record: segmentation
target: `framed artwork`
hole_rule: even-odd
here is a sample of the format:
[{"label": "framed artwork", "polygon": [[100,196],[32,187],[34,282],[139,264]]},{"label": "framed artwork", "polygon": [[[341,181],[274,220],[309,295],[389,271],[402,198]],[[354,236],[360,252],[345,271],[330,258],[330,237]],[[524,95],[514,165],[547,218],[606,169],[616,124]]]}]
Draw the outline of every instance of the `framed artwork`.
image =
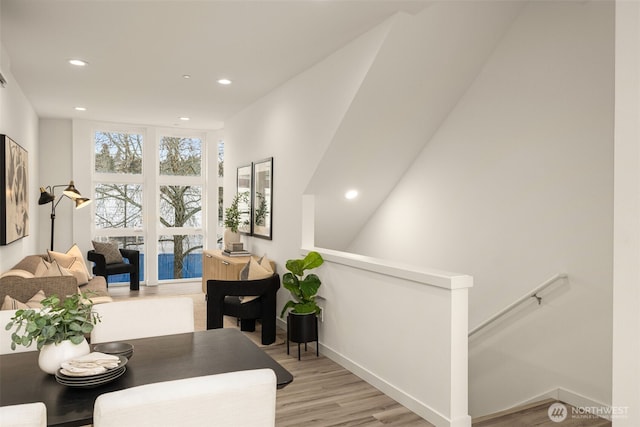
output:
[{"label": "framed artwork", "polygon": [[0,167],[2,168],[0,178],[0,185],[4,193],[0,200],[0,245],[7,245],[28,235],[29,229],[28,171],[28,154],[26,150],[6,135],[0,135]]},{"label": "framed artwork", "polygon": [[240,213],[240,222],[238,228],[239,233],[250,235],[252,234],[252,224],[251,217],[252,207],[251,203],[252,199],[252,164],[237,167],[237,194],[239,195],[238,204],[238,209]]},{"label": "framed artwork", "polygon": [[272,240],[272,209],[273,205],[272,201],[273,191],[273,157],[256,162],[253,167],[253,183],[254,189],[252,205],[253,207],[253,236]]}]

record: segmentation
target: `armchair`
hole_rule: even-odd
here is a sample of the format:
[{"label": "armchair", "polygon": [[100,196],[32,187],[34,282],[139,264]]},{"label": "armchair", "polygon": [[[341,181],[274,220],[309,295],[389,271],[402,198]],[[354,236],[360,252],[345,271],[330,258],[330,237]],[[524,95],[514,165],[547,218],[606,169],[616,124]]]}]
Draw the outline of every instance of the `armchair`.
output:
[{"label": "armchair", "polygon": [[[268,278],[251,280],[207,280],[207,329],[223,328],[223,315],[229,315],[239,318],[241,323],[241,330],[250,331],[255,330],[255,319],[261,319],[262,326],[261,341],[264,346],[275,342],[276,332],[276,294],[280,286],[280,279],[278,274],[274,274]],[[238,296],[260,296],[258,298],[246,303],[241,303]]]},{"label": "armchair", "polygon": [[92,270],[95,275],[103,276],[107,282],[108,287],[108,275],[124,274],[129,273],[130,275],[130,290],[139,290],[139,270],[140,266],[139,257],[139,251],[130,249],[119,249],[121,255],[129,261],[127,262],[107,264],[104,255],[98,253],[94,250],[89,250],[87,254],[87,259],[95,263]]}]

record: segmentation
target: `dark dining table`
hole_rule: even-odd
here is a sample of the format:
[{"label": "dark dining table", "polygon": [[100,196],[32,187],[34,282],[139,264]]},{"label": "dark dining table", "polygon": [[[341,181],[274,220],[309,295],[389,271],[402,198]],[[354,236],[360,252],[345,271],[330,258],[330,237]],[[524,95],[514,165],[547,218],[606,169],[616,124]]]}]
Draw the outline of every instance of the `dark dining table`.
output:
[{"label": "dark dining table", "polygon": [[172,335],[125,340],[134,346],[134,353],[126,365],[126,372],[114,381],[92,388],[67,387],[58,383],[53,375],[46,374],[39,369],[37,361],[39,351],[1,355],[0,360],[0,406],[43,401],[46,405],[48,425],[80,426],[93,423],[94,400],[101,394],[147,384],[229,372],[265,368],[271,368],[276,374],[278,388],[282,388],[293,381],[293,376],[284,368],[237,329],[227,328]]}]

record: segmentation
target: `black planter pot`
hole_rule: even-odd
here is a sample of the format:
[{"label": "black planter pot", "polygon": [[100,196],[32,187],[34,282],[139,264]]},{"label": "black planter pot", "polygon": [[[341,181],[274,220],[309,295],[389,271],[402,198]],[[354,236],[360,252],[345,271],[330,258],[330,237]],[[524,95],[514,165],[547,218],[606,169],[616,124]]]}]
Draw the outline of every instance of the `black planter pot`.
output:
[{"label": "black planter pot", "polygon": [[300,361],[300,344],[305,343],[305,351],[307,351],[307,343],[315,341],[316,343],[316,355],[319,356],[318,333],[318,321],[316,313],[299,314],[289,313],[287,317],[287,354],[289,354],[289,341],[294,342],[298,344],[298,358]]}]

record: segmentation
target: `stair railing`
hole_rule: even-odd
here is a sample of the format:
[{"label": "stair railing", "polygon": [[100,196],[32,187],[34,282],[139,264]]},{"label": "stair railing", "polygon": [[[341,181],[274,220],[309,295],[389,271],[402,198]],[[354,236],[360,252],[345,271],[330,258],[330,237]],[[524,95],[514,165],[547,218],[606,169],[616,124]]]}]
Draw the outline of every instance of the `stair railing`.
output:
[{"label": "stair railing", "polygon": [[568,275],[565,273],[558,273],[541,284],[528,293],[484,321],[471,330],[467,335],[470,337],[496,320],[511,311],[518,306],[526,301],[528,301],[532,298],[536,299],[539,306],[542,301],[542,297],[538,295],[542,291],[560,279],[567,279]]}]

